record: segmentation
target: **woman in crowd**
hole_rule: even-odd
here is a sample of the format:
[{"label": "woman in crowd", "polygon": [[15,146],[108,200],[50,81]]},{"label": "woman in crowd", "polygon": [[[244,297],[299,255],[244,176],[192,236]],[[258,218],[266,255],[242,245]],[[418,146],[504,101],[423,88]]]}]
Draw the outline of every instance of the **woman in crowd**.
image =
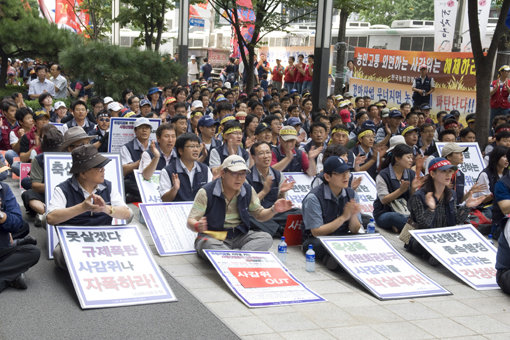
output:
[{"label": "woman in crowd", "polygon": [[250,114],[246,116],[245,120],[244,129],[243,140],[243,144],[247,150],[248,149],[254,144],[256,138],[255,133],[257,127],[259,123],[259,120],[257,116],[252,114]]},{"label": "woman in crowd", "polygon": [[53,99],[50,93],[43,93],[38,97],[38,101],[41,106],[42,110],[46,112],[47,114],[51,116],[53,113],[54,112],[53,107]]}]

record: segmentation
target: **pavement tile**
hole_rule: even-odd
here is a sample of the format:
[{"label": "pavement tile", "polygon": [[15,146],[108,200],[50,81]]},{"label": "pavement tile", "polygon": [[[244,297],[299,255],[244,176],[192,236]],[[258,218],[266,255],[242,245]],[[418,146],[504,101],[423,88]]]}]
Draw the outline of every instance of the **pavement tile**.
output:
[{"label": "pavement tile", "polygon": [[462,302],[454,300],[450,298],[449,300],[445,300],[433,301],[425,300],[421,301],[424,305],[441,314],[447,317],[458,316],[479,315],[480,313],[479,311],[470,307]]},{"label": "pavement tile", "polygon": [[251,311],[254,315],[266,315],[277,314],[290,313],[288,314],[295,312],[295,310],[289,305],[284,305],[282,306],[277,306],[265,308],[252,308]]},{"label": "pavement tile", "polygon": [[156,251],[154,257],[155,258],[160,266],[174,265],[181,264],[187,264],[189,263],[184,257],[180,256],[160,256],[156,255],[157,253]]},{"label": "pavement tile", "polygon": [[482,334],[491,333],[499,333],[510,332],[510,326],[503,323],[486,315],[478,315],[476,316],[453,317],[452,319],[457,322],[473,330],[478,333]]},{"label": "pavement tile", "polygon": [[501,333],[497,334],[487,334],[483,335],[488,339],[493,340],[506,340],[510,339],[510,333]]},{"label": "pavement tile", "polygon": [[446,338],[441,338],[441,340],[486,340],[487,338],[487,337],[479,335],[476,335],[472,336],[464,336],[460,337]]},{"label": "pavement tile", "polygon": [[380,323],[393,322],[404,321],[401,317],[380,305],[379,306],[375,306],[353,307],[344,308],[345,312],[346,311],[356,319],[362,321],[367,324],[373,324]]},{"label": "pavement tile", "polygon": [[413,320],[428,319],[437,318],[441,317],[441,314],[420,303],[416,301],[417,302],[410,302],[398,304],[385,305],[385,308],[391,311],[406,320]]},{"label": "pavement tile", "polygon": [[217,287],[211,288],[189,289],[188,290],[203,303],[212,302],[221,302],[232,301],[237,298],[231,294],[230,290],[225,286],[224,289]]},{"label": "pavement tile", "polygon": [[255,316],[249,317],[243,317],[225,318],[221,318],[234,332],[240,336],[248,335],[263,334],[270,334],[274,331],[259,318]]},{"label": "pavement tile", "polygon": [[260,319],[264,321],[268,325],[277,332],[295,331],[302,330],[312,329],[316,329],[320,328],[319,326],[298,312],[294,311],[293,313],[274,314],[266,315],[259,315]]},{"label": "pavement tile", "polygon": [[489,314],[490,317],[499,321],[505,324],[510,326],[510,312],[505,312],[507,313],[501,313]]},{"label": "pavement tile", "polygon": [[308,319],[312,321],[316,324],[323,328],[337,327],[343,325],[354,325],[360,323],[355,318],[335,305],[331,303],[318,303],[316,304],[308,304],[296,305],[292,306],[293,309],[301,314]]},{"label": "pavement tile", "polygon": [[281,340],[285,338],[276,333],[270,333],[268,334],[260,334],[256,335],[242,336],[243,340]]},{"label": "pavement tile", "polygon": [[328,279],[321,281],[311,281],[306,284],[309,288],[313,290],[320,295],[324,294],[339,293],[352,293],[352,290],[337,280]]},{"label": "pavement tile", "polygon": [[443,286],[444,288],[448,290],[453,294],[455,299],[460,300],[464,298],[476,298],[480,297],[481,298],[487,296],[482,292],[484,291],[478,291],[465,284],[461,283],[459,284],[451,285],[447,285]]},{"label": "pavement tile", "polygon": [[328,328],[327,331],[338,339],[362,339],[377,340],[382,339],[386,340],[387,338],[382,335],[369,327],[368,325],[364,325],[360,326],[347,327],[335,328]]},{"label": "pavement tile", "polygon": [[411,338],[414,340],[421,339],[430,339],[434,338],[434,336],[417,326],[409,322],[398,322],[394,323],[384,323],[374,324],[370,325],[373,329],[390,339],[395,340],[401,339],[403,340],[407,340]]},{"label": "pavement tile", "polygon": [[447,337],[463,337],[470,335],[475,335],[474,331],[447,318],[443,318],[439,319],[435,319],[421,320],[409,321],[430,333],[436,337],[442,338]]},{"label": "pavement tile", "polygon": [[220,318],[238,317],[245,316],[253,316],[249,308],[244,305],[240,302],[236,301],[228,301],[226,302],[215,302],[205,303],[209,310],[210,310]]},{"label": "pavement tile", "polygon": [[218,287],[222,285],[222,279],[217,275],[198,275],[196,276],[184,276],[176,277],[176,280],[188,289]]},{"label": "pavement tile", "polygon": [[342,308],[346,307],[357,306],[374,306],[378,304],[367,296],[367,295],[362,292],[353,292],[351,293],[325,294],[322,296],[325,298],[330,302],[331,302]]},{"label": "pavement tile", "polygon": [[280,333],[281,336],[286,339],[293,340],[304,340],[317,339],[324,340],[335,339],[335,338],[324,330],[309,330],[307,331],[300,331],[290,332]]},{"label": "pavement tile", "polygon": [[479,298],[471,299],[462,299],[463,303],[470,306],[470,307],[474,308],[479,312],[476,314],[490,314],[500,312],[510,312],[510,297],[505,295],[506,296],[488,297]]},{"label": "pavement tile", "polygon": [[195,267],[191,265],[187,264],[171,264],[169,265],[162,265],[163,268],[170,274],[174,277],[187,276],[199,276],[203,274]]}]

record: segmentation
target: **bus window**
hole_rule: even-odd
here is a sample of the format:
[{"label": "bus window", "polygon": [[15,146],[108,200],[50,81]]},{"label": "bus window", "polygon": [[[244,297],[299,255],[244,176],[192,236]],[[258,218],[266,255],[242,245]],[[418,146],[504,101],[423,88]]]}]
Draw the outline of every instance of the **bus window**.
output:
[{"label": "bus window", "polygon": [[434,37],[425,37],[424,46],[424,51],[434,51]]},{"label": "bus window", "polygon": [[407,51],[411,49],[411,38],[409,37],[401,37],[400,48],[400,50],[405,50]]},{"label": "bus window", "polygon": [[412,37],[411,50],[416,51],[422,51],[423,49],[423,37]]},{"label": "bus window", "polygon": [[367,47],[367,37],[359,37],[358,42],[358,47]]}]

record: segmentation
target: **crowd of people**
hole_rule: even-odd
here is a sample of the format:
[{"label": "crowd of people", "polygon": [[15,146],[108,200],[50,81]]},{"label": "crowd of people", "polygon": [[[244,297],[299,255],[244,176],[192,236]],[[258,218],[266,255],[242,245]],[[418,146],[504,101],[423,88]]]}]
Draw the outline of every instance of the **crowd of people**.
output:
[{"label": "crowd of people", "polygon": [[[403,103],[398,107],[389,107],[385,98],[355,97],[350,93],[329,96],[324,107],[313,108],[307,78],[301,83],[287,79],[288,68],[283,69],[279,63],[273,70],[286,77],[263,86],[265,72],[271,71],[262,54],[257,68],[259,83],[250,93],[243,92],[236,75],[232,75],[233,59],[226,67],[221,79],[191,79],[189,84],[150,88],[143,95],[126,88],[120,98],[93,96],[91,92],[78,93],[69,108],[57,97],[58,88],[58,65],[50,65],[52,76],[48,79],[45,65],[35,66],[36,78],[29,83],[28,96],[39,99],[41,109],[34,112],[27,108],[20,93],[2,99],[2,149],[12,172],[20,174],[17,160],[33,163],[30,177],[22,182],[26,190],[22,196],[24,208],[41,223],[46,215],[48,224],[103,225],[111,223],[112,218],[129,219],[133,214],[127,203],[141,201],[133,171],[138,170],[149,180],[157,169],[161,171],[159,192],[163,202],[194,201],[186,225],[198,234],[195,244],[198,255],[203,256],[203,249],[269,250],[274,237],[281,236],[289,213],[303,214],[303,251],[313,244],[318,259],[335,271],[339,267],[318,241],[319,236],[356,234],[364,231],[365,222],[355,193],[361,179],[352,177],[353,171],[366,171],[376,181],[377,191],[373,214],[378,227],[398,234],[409,251],[437,263],[409,234],[409,230],[450,226],[466,223],[475,209],[492,222],[488,231],[498,238],[497,280],[503,290],[510,294],[510,228],[505,228],[506,214],[510,213],[510,178],[508,174],[510,138],[510,122],[507,115],[494,115],[490,139],[484,153],[487,165],[471,188],[466,191],[464,175],[460,169],[466,149],[457,142],[476,142],[476,114],[467,115],[463,126],[459,110],[441,111],[433,116],[428,102],[415,105]],[[39,259],[39,253],[22,220],[20,208],[8,186],[2,183],[0,221],[0,291],[9,286],[27,288],[22,274]],[[98,153],[107,150],[111,117],[135,117],[133,139],[122,146],[120,152],[126,195],[121,198],[104,178],[104,168],[109,160]],[[45,202],[43,152],[70,152],[73,160],[72,177],[56,187],[51,202]],[[309,192],[302,202],[302,209],[294,207],[285,195],[295,184],[285,179],[284,172],[303,172],[314,178]],[[303,57],[299,56],[293,72],[313,69],[313,56],[308,56],[308,66],[304,66]],[[156,140],[151,140],[152,127],[149,118],[161,119],[161,123],[155,132]],[[59,267],[66,268],[59,247],[54,252]],[[439,154],[437,142],[447,143]],[[60,131],[51,123],[63,123]],[[501,67],[502,72],[510,71],[509,67]]]}]

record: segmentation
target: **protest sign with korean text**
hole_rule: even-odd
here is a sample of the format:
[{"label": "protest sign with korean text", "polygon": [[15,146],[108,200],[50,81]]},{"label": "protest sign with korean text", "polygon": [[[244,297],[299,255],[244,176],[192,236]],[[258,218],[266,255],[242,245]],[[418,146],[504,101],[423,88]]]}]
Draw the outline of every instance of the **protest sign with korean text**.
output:
[{"label": "protest sign with korean text", "polygon": [[142,172],[138,170],[133,170],[140,195],[143,203],[158,203],[162,202],[159,191],[159,184],[161,170],[155,170],[152,176],[149,180],[144,179]]},{"label": "protest sign with korean text", "polygon": [[359,200],[359,204],[361,205],[361,212],[365,214],[373,215],[373,204],[377,196],[376,184],[372,177],[365,170],[360,172],[352,172],[353,180],[358,177],[362,177],[362,180],[356,191],[357,196]]},{"label": "protest sign with korean text", "polygon": [[172,202],[170,203],[141,203],[139,207],[158,251],[159,255],[164,256],[195,253],[194,242],[197,234],[187,228],[187,219],[192,206],[194,202]]},{"label": "protest sign with korean text", "polygon": [[288,181],[295,183],[293,188],[287,192],[287,199],[291,201],[296,208],[301,208],[302,201],[311,189],[311,183],[313,178],[304,173],[300,172],[287,172],[283,174]]},{"label": "protest sign with korean text", "polygon": [[295,277],[290,272],[277,258],[273,253],[269,252],[241,251],[219,250],[204,250],[204,252],[224,281],[240,300],[249,307],[264,307],[316,302],[322,302],[326,300],[308,288]]},{"label": "protest sign with korean text", "polygon": [[[69,172],[72,166],[72,157],[70,153],[54,153],[46,152],[44,155],[45,196],[46,206],[48,206],[54,191],[57,185],[63,182],[73,175]],[[112,183],[112,192],[115,191],[119,192],[122,197],[124,197],[124,186],[121,163],[119,154],[110,154],[104,153],[102,155],[112,160],[105,167],[105,179]],[[53,258],[52,254],[53,250],[58,243],[58,239],[54,227],[50,225],[47,226],[48,244],[49,259]],[[112,224],[116,225],[125,224],[124,220],[113,219]]]},{"label": "protest sign with korean text", "polygon": [[418,229],[410,231],[413,237],[435,258],[454,274],[474,289],[481,290],[500,289],[496,282],[496,271],[495,266],[497,249],[489,242],[470,224],[451,227],[428,229]]},{"label": "protest sign with korean text", "polygon": [[[466,194],[471,187],[475,184],[481,171],[485,168],[485,162],[481,153],[479,145],[477,142],[469,143],[466,142],[462,143],[455,143],[460,146],[469,149],[463,153],[464,159],[463,163],[458,165],[459,170],[465,175],[465,183],[464,190]],[[437,142],[436,145],[439,154],[441,155],[442,149],[448,143],[441,142]]]},{"label": "protest sign with korean text", "polygon": [[62,123],[57,123],[51,122],[49,123],[53,125],[63,134],[65,133],[64,128],[64,124]]},{"label": "protest sign with korean text", "polygon": [[450,295],[448,291],[422,273],[405,258],[381,235],[356,235],[342,237],[320,237],[321,241],[327,250],[348,273],[378,298],[382,300],[443,295]]},{"label": "protest sign with korean text", "polygon": [[153,258],[149,249],[143,241],[143,237],[136,226],[130,225],[119,227],[91,227],[57,226],[58,235],[69,272],[82,309],[121,306],[176,301],[177,300]]},{"label": "protest sign with korean text", "polygon": [[22,187],[21,183],[23,179],[29,176],[31,169],[31,163],[21,163],[20,166],[19,186],[19,187],[23,192],[24,190]]},{"label": "protest sign with korean text", "polygon": [[[130,118],[112,117],[110,121],[109,137],[108,146],[108,152],[120,152],[121,147],[135,138],[134,124],[137,118]],[[150,118],[151,130],[150,141],[156,141],[156,131],[161,123],[160,119]]]}]

